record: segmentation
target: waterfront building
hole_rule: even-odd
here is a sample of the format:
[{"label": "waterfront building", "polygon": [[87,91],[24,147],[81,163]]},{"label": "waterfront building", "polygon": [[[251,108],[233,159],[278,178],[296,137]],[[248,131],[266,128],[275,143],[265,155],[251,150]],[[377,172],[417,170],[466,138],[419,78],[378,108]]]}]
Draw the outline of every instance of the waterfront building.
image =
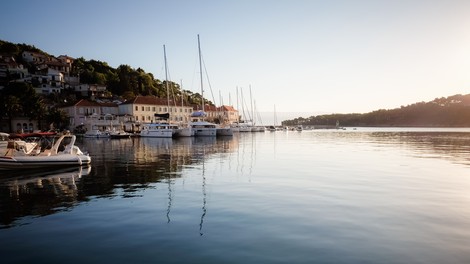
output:
[{"label": "waterfront building", "polygon": [[120,115],[126,115],[133,116],[137,122],[145,123],[149,123],[156,122],[155,114],[164,114],[168,113],[169,117],[168,121],[174,123],[188,123],[190,120],[190,116],[193,111],[192,106],[187,105],[179,103],[178,104],[171,100],[169,105],[167,99],[160,98],[153,96],[138,96],[133,99],[123,103],[118,106]]}]

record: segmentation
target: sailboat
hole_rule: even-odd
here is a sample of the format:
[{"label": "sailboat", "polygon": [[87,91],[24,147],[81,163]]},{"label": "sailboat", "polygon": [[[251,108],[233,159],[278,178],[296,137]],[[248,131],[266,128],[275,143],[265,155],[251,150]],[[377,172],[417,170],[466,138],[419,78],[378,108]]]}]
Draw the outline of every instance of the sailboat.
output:
[{"label": "sailboat", "polygon": [[[170,117],[170,113],[159,114],[155,113],[154,116],[156,119],[156,123],[148,123],[144,124],[141,133],[140,132],[141,137],[151,137],[170,138],[174,135],[178,128],[178,126],[169,123],[168,120]],[[167,110],[171,109],[170,108],[169,93],[168,82],[168,73],[166,55],[166,50],[165,45],[163,45],[164,53],[165,73],[167,96]]]},{"label": "sailboat", "polygon": [[197,111],[192,113],[191,117],[192,121],[189,126],[194,130],[194,135],[198,137],[199,136],[216,136],[217,132],[216,125],[212,123],[208,122],[204,120],[206,114],[204,111],[204,98],[203,93],[204,91],[203,86],[202,63],[200,43],[199,35],[197,35],[198,39],[199,64],[200,72],[201,85],[202,111]]},{"label": "sailboat", "polygon": [[[233,130],[228,123],[228,122],[226,119],[226,117],[223,111],[223,103],[219,90],[220,104],[222,106],[217,108],[218,112],[219,120],[220,121],[218,126],[216,128],[216,135],[219,136],[233,136]],[[222,114],[219,113],[222,111]]]},{"label": "sailboat", "polygon": [[[190,125],[184,125],[180,124],[174,135],[176,137],[189,137],[194,136],[194,131]],[[184,92],[182,95],[181,101],[181,105],[183,108],[184,104]],[[181,90],[182,88],[182,82],[181,84]]]}]

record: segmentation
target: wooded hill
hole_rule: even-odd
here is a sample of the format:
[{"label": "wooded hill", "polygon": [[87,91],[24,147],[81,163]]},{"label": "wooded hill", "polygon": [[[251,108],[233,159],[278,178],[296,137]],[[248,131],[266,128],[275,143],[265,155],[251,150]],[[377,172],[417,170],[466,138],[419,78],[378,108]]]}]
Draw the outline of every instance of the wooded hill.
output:
[{"label": "wooded hill", "polygon": [[[93,84],[104,85],[107,87],[108,97],[120,97],[124,99],[130,99],[138,95],[152,95],[163,98],[167,98],[167,92],[165,80],[160,80],[155,78],[152,73],[148,73],[140,67],[136,69],[124,64],[114,68],[110,66],[105,62],[93,59],[89,60],[79,57],[74,60],[70,74],[70,76],[79,76],[81,84]],[[17,63],[23,64],[28,70],[30,74],[35,74],[36,68],[34,64],[26,62],[22,57],[23,51],[33,51],[49,57],[53,56],[31,45],[25,44],[16,44],[6,41],[0,40],[0,54],[13,56]],[[170,97],[179,101],[184,94],[186,103],[201,105],[201,95],[198,93],[194,93],[188,90],[183,91],[178,83],[170,81],[168,82]],[[206,104],[214,105],[206,98],[205,100]]]},{"label": "wooded hill", "polygon": [[333,114],[313,116],[306,118],[301,117],[291,120],[282,121],[283,126],[293,126],[297,125],[312,126],[335,126],[338,121],[340,126],[357,126],[398,127],[470,127],[470,94],[464,95],[457,94],[446,98],[437,98],[429,102],[421,102],[398,108],[386,110],[382,109],[367,113],[361,114],[356,113],[344,114]]}]

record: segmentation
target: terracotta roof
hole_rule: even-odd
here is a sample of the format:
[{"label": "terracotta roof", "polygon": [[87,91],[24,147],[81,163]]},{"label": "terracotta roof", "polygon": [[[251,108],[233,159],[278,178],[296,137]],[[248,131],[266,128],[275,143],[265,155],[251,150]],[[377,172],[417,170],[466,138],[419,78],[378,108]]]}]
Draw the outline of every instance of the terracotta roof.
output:
[{"label": "terracotta roof", "polygon": [[[210,111],[214,112],[219,111],[238,111],[231,106],[225,106],[218,107],[211,105],[205,105],[204,107],[204,111]],[[201,106],[199,105],[193,105],[193,109],[196,110],[201,110]]]},{"label": "terracotta roof", "polygon": [[63,58],[73,60],[74,60],[76,59],[67,55],[61,55],[56,58],[62,59],[60,58]]},{"label": "terracotta roof", "polygon": [[[164,106],[168,105],[167,100],[166,98],[161,98],[154,96],[138,96],[133,99],[125,102],[122,104],[131,104],[150,105],[160,105]],[[181,102],[175,102],[172,100],[170,100],[170,106],[181,106]],[[183,105],[187,106],[189,105],[185,104]]]},{"label": "terracotta roof", "polygon": [[232,106],[228,106],[224,105],[220,107],[222,108],[221,109],[224,111],[230,111],[237,112],[237,110]]},{"label": "terracotta roof", "polygon": [[115,103],[109,102],[104,103],[100,103],[95,101],[91,101],[86,99],[82,99],[77,102],[66,106],[65,107],[75,106],[86,107],[86,106],[93,107],[115,107],[119,106]]},{"label": "terracotta roof", "polygon": [[74,106],[100,106],[100,104],[98,102],[86,100],[87,99],[81,99],[81,100],[74,104]]}]

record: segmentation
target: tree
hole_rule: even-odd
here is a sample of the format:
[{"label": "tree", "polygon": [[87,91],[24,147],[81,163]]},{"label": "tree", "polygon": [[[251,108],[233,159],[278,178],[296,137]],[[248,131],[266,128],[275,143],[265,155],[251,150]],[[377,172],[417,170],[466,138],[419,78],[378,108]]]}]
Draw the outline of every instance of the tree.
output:
[{"label": "tree", "polygon": [[55,129],[56,128],[60,130],[63,130],[68,128],[69,120],[69,116],[63,111],[54,107],[50,109],[48,114],[45,117],[47,123],[52,125]]},{"label": "tree", "polygon": [[12,130],[12,125],[11,127],[12,122],[12,118],[22,111],[22,109],[19,98],[15,96],[11,95],[3,95],[0,97],[1,99],[0,112],[2,115],[7,117],[9,129],[10,133]]},{"label": "tree", "polygon": [[9,121],[10,131],[12,130],[11,125],[12,118],[15,116],[23,116],[27,117],[31,120],[40,120],[44,116],[45,112],[45,108],[40,98],[30,84],[19,82],[15,82],[8,84],[5,88],[1,90],[0,95],[1,100],[0,103],[0,112],[1,116],[7,116]]}]

